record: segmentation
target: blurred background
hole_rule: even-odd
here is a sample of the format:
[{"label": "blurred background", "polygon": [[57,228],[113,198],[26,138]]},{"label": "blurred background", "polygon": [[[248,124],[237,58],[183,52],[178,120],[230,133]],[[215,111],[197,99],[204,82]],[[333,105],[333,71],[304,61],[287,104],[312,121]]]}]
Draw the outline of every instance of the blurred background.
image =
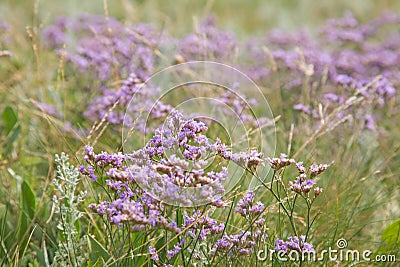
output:
[{"label": "blurred background", "polygon": [[216,15],[219,27],[233,32],[239,36],[255,35],[262,35],[272,28],[277,28],[290,30],[302,28],[314,29],[320,26],[329,18],[341,17],[347,11],[351,11],[361,22],[370,20],[386,10],[400,13],[400,1],[396,0],[355,0],[351,1],[343,0],[327,1],[301,0],[297,1],[289,0],[255,0],[251,1],[235,0],[228,1],[218,0],[207,0],[192,1],[188,0],[168,1],[157,0],[151,1],[139,0],[135,1],[125,0],[114,0],[110,1],[92,0],[83,1],[79,0],[62,1],[56,0],[1,0],[0,5],[0,16],[21,25],[36,23],[45,25],[51,23],[53,19],[59,16],[71,16],[82,13],[104,14],[106,6],[109,15],[127,22],[150,22],[161,28],[166,27],[173,36],[179,37],[193,29],[194,21],[199,20],[211,13]]}]

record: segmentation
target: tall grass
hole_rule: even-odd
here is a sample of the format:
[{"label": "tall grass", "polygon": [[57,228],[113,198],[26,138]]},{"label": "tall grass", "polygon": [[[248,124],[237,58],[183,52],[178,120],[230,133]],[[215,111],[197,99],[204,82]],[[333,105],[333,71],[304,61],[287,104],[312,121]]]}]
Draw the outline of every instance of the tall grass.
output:
[{"label": "tall grass", "polygon": [[[315,29],[329,17],[339,17],[349,8],[361,21],[367,21],[386,9],[400,11],[399,1],[341,1],[316,3],[312,1],[271,1],[233,2],[228,5],[220,1],[179,1],[173,5],[162,1],[104,1],[108,4],[92,1],[8,1],[0,2],[0,18],[10,24],[10,45],[0,50],[10,50],[11,56],[0,56],[0,112],[2,116],[0,138],[0,266],[51,265],[63,239],[56,227],[54,210],[51,203],[52,196],[58,194],[51,181],[56,177],[54,155],[66,151],[75,166],[83,164],[83,146],[89,143],[95,146],[97,151],[117,152],[122,147],[120,133],[103,121],[97,121],[97,128],[80,116],[95,94],[96,82],[79,74],[65,59],[44,47],[40,35],[41,30],[60,15],[74,16],[83,12],[109,15],[128,23],[147,22],[154,23],[159,30],[166,29],[173,36],[181,37],[195,28],[199,20],[209,13],[215,13],[220,27],[233,31],[242,39],[252,35],[263,35],[272,28],[297,29],[301,26]],[[324,162],[331,165],[317,183],[325,190],[313,203],[312,215],[318,216],[312,227],[311,239],[316,250],[335,245],[336,239],[345,238],[351,248],[362,250],[368,249],[383,253],[398,253],[398,242],[388,242],[381,234],[400,214],[398,181],[400,160],[399,130],[400,113],[397,101],[390,102],[379,112],[381,131],[377,133],[364,130],[364,121],[358,120],[356,112],[347,120],[335,119],[333,124],[319,129],[311,118],[291,109],[298,99],[309,99],[309,87],[299,88],[294,91],[272,86],[261,88],[276,116],[277,150],[307,163]],[[166,253],[165,245],[171,248],[182,236],[154,232],[147,237],[140,234],[129,235],[126,229],[109,225],[85,207],[94,199],[98,199],[102,191],[85,178],[77,186],[76,190],[88,191],[87,201],[77,207],[85,215],[80,218],[77,231],[88,241],[87,253],[91,255],[90,264],[105,264],[119,266],[130,263],[145,266],[151,263],[147,246],[151,244]],[[270,238],[265,241],[270,247],[274,245],[273,236],[290,236],[290,219],[304,229],[308,226],[304,217],[308,210],[307,203],[292,204],[297,208],[289,220],[284,220],[282,209],[267,189],[260,187],[257,196],[265,205]],[[222,211],[213,213],[218,221],[226,224],[226,231],[234,232],[250,226],[240,224],[239,217],[232,216],[235,201],[243,197],[237,190],[228,195],[231,205]],[[50,115],[35,106],[39,102],[52,103],[62,116]],[[194,251],[187,250],[185,255],[177,256],[176,264],[190,264]],[[284,174],[285,183],[295,178],[295,171],[289,169]],[[242,265],[260,264],[254,255],[250,260],[243,260]],[[222,257],[210,265],[228,264],[230,260]],[[183,210],[170,209],[171,216],[182,217]],[[367,103],[367,99],[357,96],[355,107]],[[75,128],[70,132],[66,123],[73,120]],[[191,245],[198,250],[198,239],[194,238]],[[334,110],[325,114],[325,118],[335,115]],[[132,262],[132,255],[138,255]]]}]

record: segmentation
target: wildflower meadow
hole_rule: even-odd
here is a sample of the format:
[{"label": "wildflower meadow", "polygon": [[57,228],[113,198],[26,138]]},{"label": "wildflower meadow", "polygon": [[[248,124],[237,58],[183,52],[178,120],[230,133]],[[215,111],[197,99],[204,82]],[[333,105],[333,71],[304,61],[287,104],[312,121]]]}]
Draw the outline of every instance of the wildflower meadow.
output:
[{"label": "wildflower meadow", "polygon": [[400,93],[400,3],[396,1],[226,1],[52,1],[2,0],[0,7],[0,266],[383,266],[398,266],[400,259]]}]

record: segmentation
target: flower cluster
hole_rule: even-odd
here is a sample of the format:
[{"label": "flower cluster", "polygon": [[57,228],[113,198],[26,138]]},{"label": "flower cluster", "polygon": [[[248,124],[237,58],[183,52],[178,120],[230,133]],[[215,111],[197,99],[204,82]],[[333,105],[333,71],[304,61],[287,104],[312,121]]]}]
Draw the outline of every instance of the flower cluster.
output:
[{"label": "flower cluster", "polygon": [[[316,181],[312,180],[314,178],[318,175],[326,170],[328,166],[327,164],[318,164],[320,165],[315,164],[311,165],[309,169],[309,179],[307,179],[307,173],[306,175],[307,169],[303,166],[303,162],[297,162],[296,167],[299,173],[299,175],[294,182],[292,181],[289,182],[289,189],[299,194],[303,194],[303,193],[308,196],[308,195],[313,188],[313,187],[316,183]],[[315,197],[319,195],[323,190],[319,187],[315,187],[314,189],[314,193]]]},{"label": "flower cluster", "polygon": [[[225,191],[223,183],[228,177],[228,169],[220,166],[220,170],[205,170],[210,155],[226,155],[216,148],[228,147],[220,142],[216,145],[209,142],[207,137],[203,133],[208,129],[205,123],[191,119],[185,120],[180,112],[173,111],[166,123],[166,127],[156,130],[154,135],[143,148],[128,154],[103,152],[96,154],[91,146],[85,146],[85,159],[88,166],[80,166],[79,171],[93,180],[102,183],[99,174],[107,177],[104,182],[106,187],[118,195],[117,199],[102,201],[90,205],[90,208],[100,215],[106,215],[111,223],[122,226],[129,223],[132,231],[138,231],[150,227],[160,227],[175,232],[181,231],[174,221],[168,221],[163,215],[164,207],[159,200],[171,203],[178,203],[182,205],[189,205],[197,201],[206,201],[217,207],[223,207],[227,204],[221,199]],[[186,217],[183,228],[194,222],[202,225],[200,233],[201,238],[211,233],[220,233],[224,226],[210,219],[201,217],[195,212],[192,217]],[[237,211],[245,217],[248,213],[259,214],[263,209],[263,205],[258,202],[254,204],[254,193],[248,193],[244,199],[239,202]],[[261,155],[252,153],[248,154],[242,152],[239,156],[234,153],[230,157],[234,163],[236,158],[245,158],[248,166],[257,165],[261,160]],[[199,229],[197,226],[192,229]]]},{"label": "flower cluster", "polygon": [[255,203],[254,202],[254,196],[255,196],[254,192],[248,192],[243,198],[238,201],[235,212],[239,213],[241,215],[246,218],[250,216],[251,215],[257,215],[262,213],[264,209],[264,204],[259,201]]},{"label": "flower cluster", "polygon": [[295,179],[295,182],[290,181],[289,184],[289,189],[295,192],[300,194],[303,193],[308,194],[311,190],[312,189],[314,184],[316,184],[316,182],[310,179],[306,180],[303,176],[304,175],[300,175],[296,181]]},{"label": "flower cluster", "polygon": [[164,118],[173,110],[172,106],[165,104],[161,101],[154,102],[154,97],[159,91],[157,88],[149,87],[149,85],[144,86],[143,82],[135,73],[131,73],[123,82],[119,88],[107,88],[102,90],[101,95],[94,98],[89,106],[82,115],[93,120],[99,120],[106,119],[110,124],[121,125],[124,123],[126,127],[134,127],[144,133],[146,121],[142,120],[137,120],[143,110],[149,110],[149,118],[153,121]]},{"label": "flower cluster", "polygon": [[251,255],[254,251],[255,246],[257,245],[257,241],[264,241],[267,235],[266,234],[262,234],[261,230],[257,230],[253,232],[247,231],[242,231],[237,234],[225,235],[220,239],[216,241],[210,253],[220,253],[222,254],[228,252],[231,254],[240,255],[238,256],[245,255]]},{"label": "flower cluster", "polygon": [[281,153],[280,157],[278,158],[269,158],[268,156],[267,160],[270,165],[272,169],[276,171],[282,168],[296,163],[294,159],[288,159],[288,156],[285,154]]},{"label": "flower cluster", "polygon": [[[89,100],[89,105],[82,115],[93,121],[106,119],[111,124],[121,125],[124,121],[128,127],[132,127],[141,109],[145,107],[151,111],[151,119],[163,118],[171,111],[171,107],[161,102],[155,103],[151,97],[158,93],[157,88],[142,88],[143,82],[147,80],[154,71],[154,63],[156,56],[154,51],[165,38],[149,25],[143,24],[129,25],[125,26],[115,19],[102,16],[84,14],[74,18],[60,18],[52,25],[45,28],[42,33],[44,44],[61,55],[65,55],[66,60],[76,66],[80,73],[84,73],[100,83],[93,83],[97,90],[95,98]],[[126,108],[131,100],[136,101],[130,104],[130,110],[126,112]],[[141,129],[144,122],[139,121],[137,126]],[[124,82],[119,86],[115,84],[120,84],[121,78]],[[69,45],[76,42],[75,46]],[[64,45],[68,48],[65,52]],[[127,112],[127,117],[123,118]]]},{"label": "flower cluster", "polygon": [[[290,34],[275,30],[271,31],[267,37],[258,41],[251,40],[249,44],[253,49],[254,57],[258,59],[258,64],[268,66],[271,56],[277,68],[287,68],[293,70],[290,74],[294,79],[286,84],[292,86],[301,84],[301,79],[295,82],[295,72],[318,78],[327,70],[331,83],[340,84],[343,80],[343,75],[353,80],[345,83],[355,85],[359,82],[369,80],[380,74],[397,86],[400,81],[400,77],[396,74],[398,66],[396,52],[399,47],[399,32],[384,31],[391,25],[396,25],[400,20],[400,16],[392,13],[385,13],[376,19],[365,24],[361,24],[349,12],[342,18],[329,20],[319,31],[320,35],[318,39],[313,39],[305,30]],[[262,46],[269,48],[269,55],[263,51]],[[358,49],[353,49],[354,44]]]},{"label": "flower cluster", "polygon": [[148,250],[151,256],[151,259],[156,262],[157,262],[161,261],[159,260],[159,256],[155,248],[151,246],[148,246]]},{"label": "flower cluster", "polygon": [[191,237],[195,239],[198,235],[199,240],[206,240],[207,237],[210,236],[222,233],[225,227],[224,223],[219,223],[215,220],[204,214],[198,210],[194,210],[191,216],[184,214],[184,220],[182,228],[187,229],[186,235]]},{"label": "flower cluster", "polygon": [[287,241],[277,239],[275,243],[275,250],[276,252],[281,251],[283,251],[287,253],[293,250],[297,251],[301,253],[311,252],[315,252],[314,248],[313,248],[312,244],[306,242],[306,237],[303,235],[301,235],[299,240],[298,236],[288,237]]},{"label": "flower cluster", "polygon": [[66,58],[79,68],[78,69],[82,72],[92,71],[101,81],[109,81],[113,74],[119,77],[123,77],[132,72],[136,73],[140,79],[145,79],[153,71],[154,65],[154,56],[153,49],[160,40],[156,31],[149,25],[141,24],[130,26],[125,26],[113,18],[97,15],[82,14],[76,18],[59,18],[54,24],[47,27],[43,30],[42,35],[46,46],[54,49],[62,54],[63,45],[67,44],[67,48],[74,40],[77,42],[76,48],[67,51]]},{"label": "flower cluster", "polygon": [[[225,234],[215,242],[213,246],[209,252],[211,255],[229,253],[229,255],[249,255],[253,252],[257,242],[265,240],[267,234],[262,232],[261,230],[265,222],[264,218],[260,218],[251,223],[258,229],[253,232],[249,231],[241,231],[236,234]],[[186,234],[193,238],[198,237],[201,242],[214,235],[220,234],[224,231],[225,227],[224,223],[219,223],[215,220],[205,215],[198,211],[194,211],[192,216],[184,215],[184,224],[183,228],[189,229]],[[245,217],[250,219],[249,215],[259,215],[263,211],[264,205],[260,202],[254,203],[254,192],[248,192],[244,197],[238,201],[235,212],[240,214]],[[200,254],[195,253],[194,258],[199,260],[201,258]]]},{"label": "flower cluster", "polygon": [[[400,18],[398,14],[386,12],[374,20],[363,24],[358,21],[351,13],[347,13],[341,18],[328,20],[325,26],[319,29],[319,35],[315,38],[305,31],[298,31],[294,33],[288,33],[276,30],[271,31],[265,38],[249,40],[246,45],[248,53],[246,57],[251,59],[252,65],[244,68],[249,76],[262,85],[269,86],[272,81],[280,81],[280,86],[288,89],[306,86],[311,89],[321,80],[326,81],[321,92],[318,92],[316,103],[322,103],[325,107],[333,109],[352,96],[356,92],[368,85],[378,76],[382,77],[363,91],[363,96],[372,99],[376,102],[376,107],[382,107],[389,99],[393,98],[400,83],[398,52],[400,48],[400,35],[398,31],[393,31],[393,25],[398,25]],[[321,119],[317,108],[309,103],[294,103],[292,107],[315,119]],[[366,129],[377,130],[369,103],[357,116],[368,121],[365,125]],[[285,78],[273,79],[278,75],[285,70]],[[342,117],[352,110],[337,115]]]},{"label": "flower cluster", "polygon": [[228,146],[222,143],[220,139],[218,138],[217,137],[216,141],[213,146],[217,154],[223,158],[227,160],[229,160],[237,164],[237,165],[250,170],[255,170],[258,166],[262,166],[265,162],[263,153],[256,150],[251,150],[247,152],[244,152],[234,153],[230,151]]},{"label": "flower cluster", "polygon": [[310,176],[313,177],[314,177],[325,171],[328,167],[328,165],[326,164],[322,164],[316,165],[318,164],[313,164],[310,168]]},{"label": "flower cluster", "polygon": [[[120,226],[124,224],[132,225],[130,229],[133,233],[139,231],[146,229],[146,226],[151,227],[158,227],[173,232],[179,233],[181,230],[174,221],[168,221],[163,215],[164,206],[147,194],[139,192],[133,192],[126,186],[122,183],[107,183],[107,185],[118,193],[120,197],[112,202],[104,201],[97,204],[92,204],[88,207],[100,215],[106,215],[109,221],[114,224]],[[133,199],[138,196],[137,200]]]},{"label": "flower cluster", "polygon": [[131,231],[137,231],[144,230],[147,226],[156,227],[160,227],[173,232],[180,232],[179,228],[174,221],[169,221],[163,216],[164,206],[158,201],[153,198],[135,185],[134,178],[126,165],[127,156],[121,153],[111,154],[104,152],[95,155],[92,146],[85,146],[85,159],[89,165],[87,167],[83,166],[79,167],[79,171],[84,175],[89,176],[94,182],[98,179],[96,170],[103,170],[105,174],[109,179],[105,180],[105,185],[120,197],[116,199],[92,204],[88,207],[100,215],[106,215],[108,220],[112,223],[121,226],[129,223]]},{"label": "flower cluster", "polygon": [[150,139],[144,148],[136,152],[136,155],[131,155],[131,161],[143,161],[136,170],[131,170],[136,180],[154,195],[160,196],[163,200],[176,201],[184,205],[190,205],[192,201],[196,201],[196,196],[210,202],[220,205],[219,201],[221,196],[224,192],[223,182],[227,179],[228,175],[227,168],[223,167],[219,170],[205,171],[205,167],[210,164],[208,158],[215,154],[214,147],[203,133],[207,130],[207,126],[202,122],[191,119],[185,120],[182,114],[174,110],[167,119],[165,127],[157,129],[154,136]]},{"label": "flower cluster", "polygon": [[[308,196],[309,193],[313,188],[316,183],[313,179],[318,175],[323,172],[328,168],[328,164],[314,164],[309,167],[309,178],[307,178],[307,167],[303,166],[303,162],[297,162],[293,159],[289,159],[286,154],[281,154],[279,158],[268,158],[266,159],[269,163],[272,169],[276,171],[280,170],[280,169],[290,165],[295,165],[299,174],[295,181],[289,181],[289,190],[293,191],[299,194],[304,194]],[[322,188],[316,187],[315,186],[314,191],[315,197],[319,195],[323,191]]]},{"label": "flower cluster", "polygon": [[174,249],[170,250],[167,251],[167,259],[169,260],[171,259],[177,254],[181,251],[182,247],[185,243],[185,239],[182,239],[181,241],[174,245]]}]

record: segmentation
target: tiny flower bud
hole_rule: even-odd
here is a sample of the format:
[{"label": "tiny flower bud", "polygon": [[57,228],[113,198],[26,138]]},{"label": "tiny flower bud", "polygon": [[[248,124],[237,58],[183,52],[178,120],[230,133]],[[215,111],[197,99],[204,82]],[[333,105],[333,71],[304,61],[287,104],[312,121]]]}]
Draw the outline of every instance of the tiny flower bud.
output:
[{"label": "tiny flower bud", "polygon": [[319,194],[322,193],[323,189],[319,187],[317,187],[314,189],[314,192],[315,196],[321,195]]}]

